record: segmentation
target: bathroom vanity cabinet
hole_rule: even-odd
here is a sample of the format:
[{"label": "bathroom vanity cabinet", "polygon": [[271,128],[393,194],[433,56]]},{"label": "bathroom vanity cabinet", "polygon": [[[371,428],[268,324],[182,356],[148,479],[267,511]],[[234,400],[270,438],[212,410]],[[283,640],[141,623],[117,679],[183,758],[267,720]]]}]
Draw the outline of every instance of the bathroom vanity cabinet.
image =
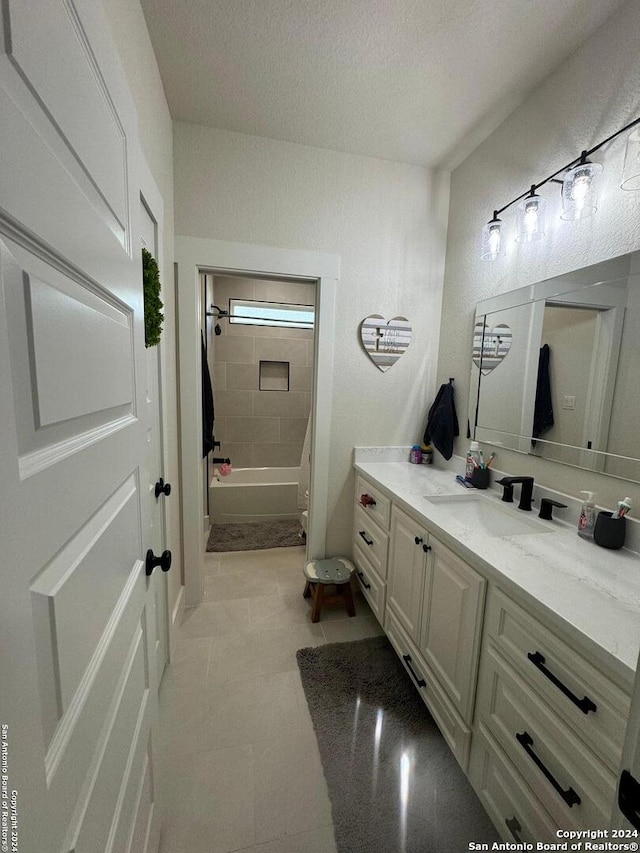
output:
[{"label": "bathroom vanity cabinet", "polygon": [[449,745],[461,765],[466,769],[469,753],[471,725],[486,580],[407,513],[398,508],[375,486],[364,478],[357,477],[353,554],[359,585],[423,698],[429,707]]},{"label": "bathroom vanity cabinet", "polygon": [[465,767],[467,762],[486,581],[433,535],[402,510],[393,507],[391,515],[390,548],[387,587],[386,630],[391,641],[438,722],[443,733],[461,765]]},{"label": "bathroom vanity cabinet", "polygon": [[353,554],[359,585],[453,752],[505,841],[528,842],[557,840],[557,829],[608,828],[615,797],[617,776],[629,708],[632,678],[604,665],[601,647],[594,646],[590,655],[588,638],[576,643],[576,633],[557,619],[546,620],[537,602],[487,562],[486,553],[474,554],[468,541],[457,541],[436,511],[431,518],[423,501],[414,506],[407,496],[406,479],[426,476],[400,469],[397,489],[384,483],[383,465],[376,480],[358,472],[354,518]]}]

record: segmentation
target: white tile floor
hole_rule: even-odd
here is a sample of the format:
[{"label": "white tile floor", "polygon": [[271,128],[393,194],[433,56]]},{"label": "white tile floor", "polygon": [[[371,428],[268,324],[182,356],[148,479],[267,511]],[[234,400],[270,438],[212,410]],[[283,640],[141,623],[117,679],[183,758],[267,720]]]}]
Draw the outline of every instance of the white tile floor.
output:
[{"label": "white tile floor", "polygon": [[363,598],[356,597],[356,618],[349,618],[341,606],[326,607],[317,626],[310,623],[310,602],[302,598],[304,547],[206,555],[204,603],[187,610],[178,641],[176,658],[165,674],[160,694],[161,738],[160,774],[165,813],[160,853],[227,853],[240,850],[258,853],[336,853],[330,805],[312,725],[300,681],[295,653],[301,647],[359,639],[383,633]]}]

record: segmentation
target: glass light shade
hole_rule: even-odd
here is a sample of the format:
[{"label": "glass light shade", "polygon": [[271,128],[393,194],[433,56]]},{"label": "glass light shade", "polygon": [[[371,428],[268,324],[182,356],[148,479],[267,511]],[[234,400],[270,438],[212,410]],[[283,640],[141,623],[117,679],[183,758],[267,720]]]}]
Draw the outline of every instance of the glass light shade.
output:
[{"label": "glass light shade", "polygon": [[494,260],[500,253],[502,238],[502,221],[496,218],[494,218],[484,226],[482,233],[481,260]]},{"label": "glass light shade", "polygon": [[640,190],[640,130],[636,129],[630,135],[627,141],[621,186],[622,190],[635,191]]},{"label": "glass light shade", "polygon": [[599,177],[602,172],[602,165],[595,163],[586,162],[579,164],[568,171],[563,179],[562,194],[562,211],[561,218],[565,220],[576,220],[588,217],[597,211],[597,197]]},{"label": "glass light shade", "polygon": [[517,209],[516,224],[516,242],[531,242],[543,238],[545,233],[545,221],[547,200],[535,194],[528,196],[520,202]]}]

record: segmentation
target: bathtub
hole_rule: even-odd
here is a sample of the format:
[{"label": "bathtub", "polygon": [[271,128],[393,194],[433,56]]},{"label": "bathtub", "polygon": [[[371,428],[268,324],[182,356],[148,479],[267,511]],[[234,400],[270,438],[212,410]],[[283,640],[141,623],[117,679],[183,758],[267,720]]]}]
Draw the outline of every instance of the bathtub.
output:
[{"label": "bathtub", "polygon": [[295,467],[255,468],[236,469],[229,476],[223,477],[214,475],[210,484],[210,519],[212,523],[264,521],[276,519],[299,518],[300,514],[297,504],[298,481],[300,468]]}]

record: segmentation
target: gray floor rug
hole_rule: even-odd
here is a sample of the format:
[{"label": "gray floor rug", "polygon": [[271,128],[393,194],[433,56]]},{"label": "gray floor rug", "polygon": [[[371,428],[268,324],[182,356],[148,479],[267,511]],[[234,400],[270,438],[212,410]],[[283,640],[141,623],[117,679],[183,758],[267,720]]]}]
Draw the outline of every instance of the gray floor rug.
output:
[{"label": "gray floor rug", "polygon": [[461,853],[469,850],[469,842],[495,842],[500,839],[469,783],[449,749],[385,636],[359,641],[302,649],[296,652],[304,690],[316,734],[330,796],[338,853]]},{"label": "gray floor rug", "polygon": [[301,526],[298,519],[287,519],[265,522],[233,523],[212,524],[206,548],[207,552],[219,552],[257,550],[281,547],[288,547],[302,545],[305,540],[299,536]]}]

